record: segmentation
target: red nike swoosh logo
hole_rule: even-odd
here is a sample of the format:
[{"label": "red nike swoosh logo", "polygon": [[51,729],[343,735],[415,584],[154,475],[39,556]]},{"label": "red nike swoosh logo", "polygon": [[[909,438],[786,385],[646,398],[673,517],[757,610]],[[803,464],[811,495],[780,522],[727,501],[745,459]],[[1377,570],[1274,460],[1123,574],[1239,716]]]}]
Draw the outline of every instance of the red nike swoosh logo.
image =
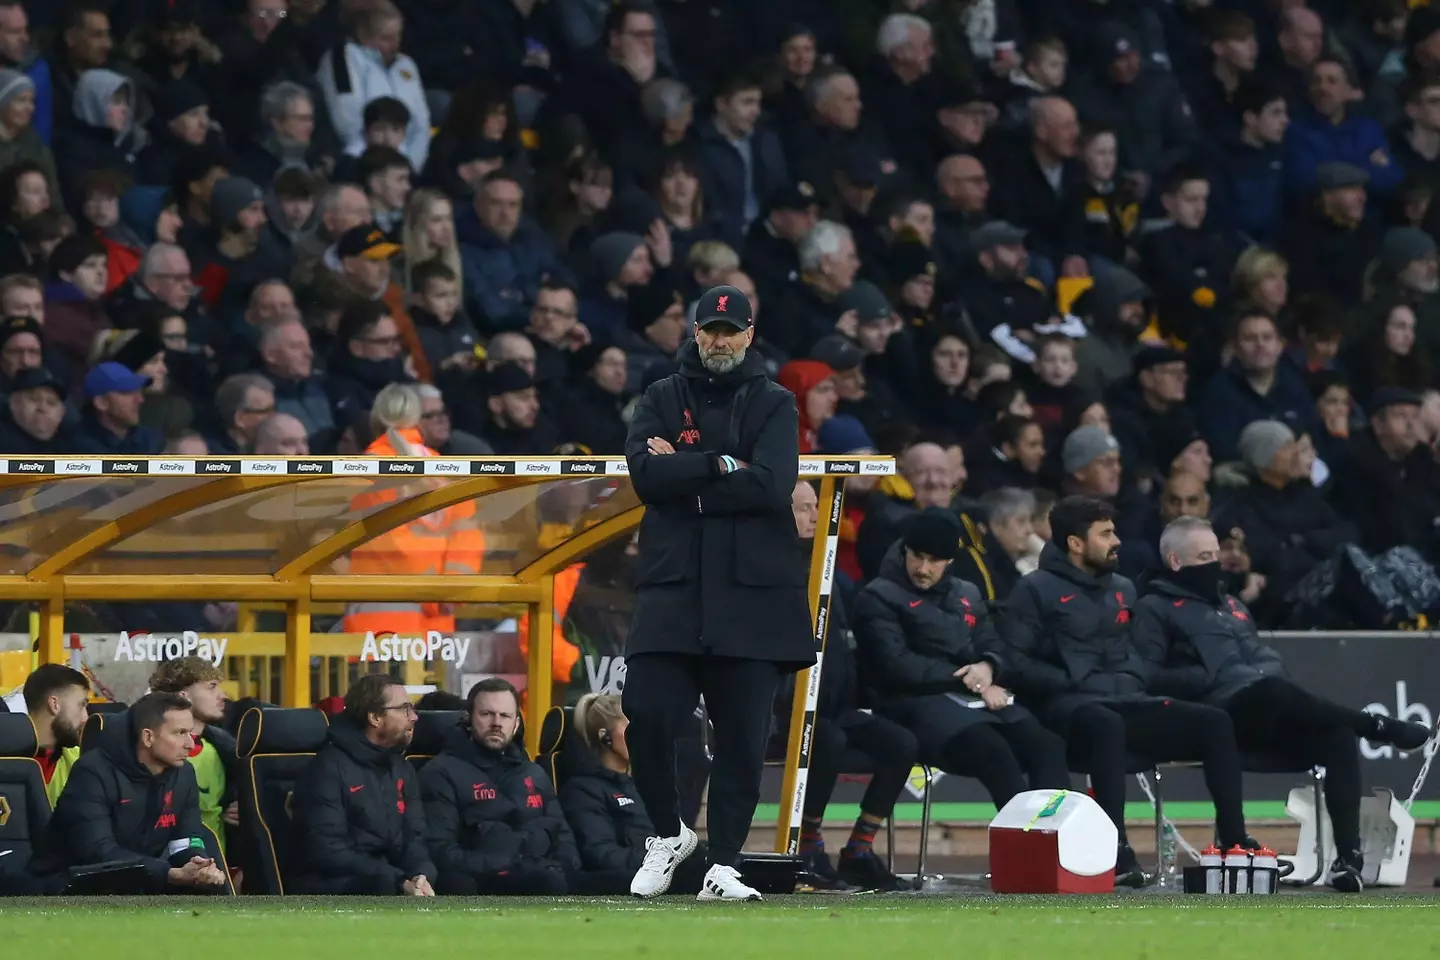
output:
[{"label": "red nike swoosh logo", "polygon": [[1067,603],[1074,599],[1076,595],[1064,595],[1060,597],[1060,603]]},{"label": "red nike swoosh logo", "polygon": [[923,600],[917,600],[909,603],[909,608],[914,608],[918,606],[923,603]]},{"label": "red nike swoosh logo", "polygon": [[363,789],[363,785],[359,786],[355,786],[349,787],[349,792],[353,794],[354,793],[359,791]]},{"label": "red nike swoosh logo", "polygon": [[1182,607],[1185,601],[1182,598],[1181,600],[1177,600],[1173,602],[1173,606],[1177,608]]},{"label": "red nike swoosh logo", "polygon": [[118,803],[122,805],[130,803],[132,801],[129,799],[120,799]]}]

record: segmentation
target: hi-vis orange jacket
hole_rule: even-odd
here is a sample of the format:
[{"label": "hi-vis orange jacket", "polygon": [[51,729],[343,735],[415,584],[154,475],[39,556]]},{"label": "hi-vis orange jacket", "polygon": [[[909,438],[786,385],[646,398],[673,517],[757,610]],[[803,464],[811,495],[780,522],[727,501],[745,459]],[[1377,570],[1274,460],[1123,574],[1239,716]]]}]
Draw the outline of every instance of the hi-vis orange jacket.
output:
[{"label": "hi-vis orange jacket", "polygon": [[[576,664],[581,656],[581,650],[564,636],[563,625],[574,597],[585,563],[574,563],[554,576],[554,619],[552,633],[552,674],[554,682],[564,684],[569,682]],[[520,618],[518,626],[518,642],[520,650],[528,664],[529,650],[529,621],[528,612]]]},{"label": "hi-vis orange jacket", "polygon": [[[479,574],[484,551],[484,537],[477,523],[474,502],[460,503],[412,521],[355,549],[350,556],[350,574],[356,576]],[[344,632],[421,636],[432,629],[449,635],[455,628],[455,618],[436,603],[379,602],[350,604],[343,620]],[[354,498],[353,508],[373,512],[399,500],[396,489],[370,490]],[[423,456],[438,456],[436,452],[424,446],[417,428],[408,428],[395,431]],[[389,456],[401,455],[384,434],[366,449],[368,455]]]}]

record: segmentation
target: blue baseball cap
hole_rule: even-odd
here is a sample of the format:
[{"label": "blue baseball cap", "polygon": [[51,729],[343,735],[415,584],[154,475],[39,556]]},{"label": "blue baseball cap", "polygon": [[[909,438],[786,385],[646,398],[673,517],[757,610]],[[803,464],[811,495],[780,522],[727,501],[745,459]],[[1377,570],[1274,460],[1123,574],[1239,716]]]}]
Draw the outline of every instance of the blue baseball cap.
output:
[{"label": "blue baseball cap", "polygon": [[127,393],[138,392],[150,384],[151,378],[133,372],[122,364],[113,361],[99,364],[88,372],[84,380],[84,392],[87,399],[92,399],[112,393]]}]

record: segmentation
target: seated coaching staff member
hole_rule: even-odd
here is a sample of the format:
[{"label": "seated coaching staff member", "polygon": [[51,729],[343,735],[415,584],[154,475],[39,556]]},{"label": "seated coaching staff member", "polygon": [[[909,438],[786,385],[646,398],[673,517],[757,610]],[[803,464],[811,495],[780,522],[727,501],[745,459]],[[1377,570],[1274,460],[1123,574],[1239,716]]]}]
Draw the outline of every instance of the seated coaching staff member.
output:
[{"label": "seated coaching staff member", "polygon": [[1137,605],[1134,628],[1135,647],[1151,666],[1156,691],[1220,707],[1232,718],[1239,747],[1244,751],[1287,756],[1302,764],[1320,764],[1326,768],[1325,794],[1338,854],[1328,873],[1328,883],[1338,891],[1361,892],[1363,863],[1359,825],[1361,786],[1357,736],[1411,750],[1422,748],[1431,734],[1427,726],[1354,710],[1314,696],[1289,679],[1279,653],[1261,643],[1249,609],[1237,599],[1222,592],[1218,540],[1208,520],[1183,516],[1167,526],[1159,542],[1164,571],[1149,584],[1149,593]]},{"label": "seated coaching staff member", "polygon": [[677,865],[695,851],[697,835],[679,819],[674,747],[703,694],[714,729],[714,754],[709,791],[708,825],[710,866],[698,897],[703,900],[759,900],[759,893],[742,883],[735,867],[758,801],[766,740],[779,676],[814,663],[804,564],[789,502],[798,473],[798,417],[793,394],[767,379],[762,358],[749,348],[755,334],[750,304],[740,290],[722,285],[706,292],[697,304],[697,336],[680,349],[679,372],[650,385],[636,406],[625,445],[631,481],[646,510],[640,530],[636,601],[626,651],[627,676],[623,699],[634,780],[659,835],[632,883],[631,894],[647,898],[667,891]]},{"label": "seated coaching staff member", "polygon": [[296,785],[292,800],[297,861],[289,886],[298,894],[379,894],[434,895],[430,880],[437,873],[425,849],[423,819],[415,771],[403,754],[413,735],[416,713],[401,684],[385,675],[369,675],[359,678],[345,696],[343,712],[332,720],[328,743],[309,764]]},{"label": "seated coaching staff member", "polygon": [[1147,881],[1125,835],[1124,818],[1127,752],[1151,760],[1200,760],[1216,810],[1219,838],[1224,849],[1236,844],[1258,847],[1245,833],[1240,761],[1230,717],[1216,708],[1147,695],[1147,666],[1132,646],[1130,633],[1137,592],[1129,580],[1115,574],[1120,540],[1115,534],[1113,509],[1101,500],[1068,496],[1056,505],[1051,516],[1052,541],[1043,548],[1039,570],[1022,579],[1008,599],[1000,627],[1009,678],[1021,700],[1065,740],[1076,768],[1090,775],[1094,797],[1120,830],[1115,882],[1136,887]]},{"label": "seated coaching staff member", "polygon": [[553,786],[541,767],[531,761],[515,738],[520,724],[519,692],[504,678],[493,677],[477,682],[468,693],[468,724],[449,731],[441,751],[426,766],[421,776],[421,793],[425,809],[427,847],[439,870],[438,891],[447,894],[561,895],[567,891],[566,874],[580,869],[573,837],[556,799]]},{"label": "seated coaching staff member", "polygon": [[[950,575],[951,564],[961,549],[962,526],[951,510],[933,506],[909,518],[903,537],[888,551],[877,578],[868,583],[855,602],[856,630],[864,677],[878,711],[915,733],[919,741],[921,759],[953,774],[975,777],[986,787],[998,809],[1015,795],[1029,789],[1070,787],[1064,743],[1022,706],[1008,704],[1011,695],[1000,683],[1006,679],[992,618],[979,587]],[[967,707],[963,700],[979,698],[985,708]]]},{"label": "seated coaching staff member", "polygon": [[226,878],[207,849],[194,768],[188,762],[195,724],[189,702],[174,693],[148,693],[127,711],[111,719],[97,747],[81,756],[73,768],[49,825],[50,861],[36,873],[61,872],[68,867],[122,861],[144,865],[152,892],[217,892],[224,888]]}]

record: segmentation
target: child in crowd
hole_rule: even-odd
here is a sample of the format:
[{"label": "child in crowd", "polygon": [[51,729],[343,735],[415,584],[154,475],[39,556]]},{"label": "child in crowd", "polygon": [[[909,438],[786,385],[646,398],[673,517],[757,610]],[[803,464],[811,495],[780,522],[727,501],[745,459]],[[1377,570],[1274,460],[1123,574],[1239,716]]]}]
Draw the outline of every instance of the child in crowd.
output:
[{"label": "child in crowd", "polygon": [[441,372],[466,372],[474,369],[477,361],[475,347],[479,340],[477,329],[462,308],[458,278],[453,270],[437,259],[415,266],[411,275],[415,292],[409,295],[410,312],[427,359],[432,369]]},{"label": "child in crowd", "polygon": [[1064,411],[1075,402],[1081,391],[1074,381],[1078,370],[1074,342],[1068,337],[1053,334],[1042,337],[1037,346],[1037,358],[1033,365],[1034,381],[1029,386],[1027,393],[1037,421],[1047,432],[1059,430],[1064,417]]}]

